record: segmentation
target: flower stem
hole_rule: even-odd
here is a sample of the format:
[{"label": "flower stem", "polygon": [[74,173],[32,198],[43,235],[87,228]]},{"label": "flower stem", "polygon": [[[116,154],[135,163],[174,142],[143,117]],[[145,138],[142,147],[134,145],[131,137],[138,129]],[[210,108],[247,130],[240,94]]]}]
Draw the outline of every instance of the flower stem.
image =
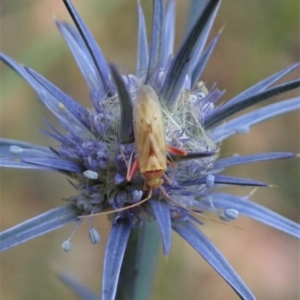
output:
[{"label": "flower stem", "polygon": [[149,296],[152,289],[154,273],[157,261],[158,251],[160,243],[160,234],[158,226],[156,222],[149,222],[145,221],[140,227],[135,228],[131,231],[122,265],[119,280],[116,300],[144,300],[149,299]]}]

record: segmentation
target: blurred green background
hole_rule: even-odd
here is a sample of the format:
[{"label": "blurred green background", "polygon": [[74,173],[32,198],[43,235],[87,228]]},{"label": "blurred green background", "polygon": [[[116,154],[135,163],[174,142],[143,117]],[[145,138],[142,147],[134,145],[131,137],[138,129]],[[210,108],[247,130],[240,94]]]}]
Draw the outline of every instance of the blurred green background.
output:
[{"label": "blurred green background", "polygon": [[[225,24],[223,35],[202,79],[210,86],[216,81],[220,89],[227,89],[224,101],[258,81],[299,60],[299,2],[292,0],[238,1],[228,0],[223,2],[214,27],[214,34]],[[100,289],[103,255],[110,225],[105,216],[94,219],[95,225],[102,235],[102,242],[95,246],[89,242],[87,221],[79,228],[73,239],[73,248],[68,254],[61,251],[61,243],[68,238],[73,228],[71,225],[26,243],[1,254],[1,299],[11,300],[26,299],[78,299],[56,277],[57,272],[65,271],[99,293]],[[71,20],[61,0],[1,0],[1,50],[16,60],[35,69],[87,107],[91,107],[88,97],[88,89],[53,21],[53,15],[65,20]],[[227,258],[259,300],[299,299],[299,243],[296,239],[253,221],[242,217],[233,224],[246,230],[241,230],[206,220],[204,231]],[[161,255],[151,299],[159,300],[166,299],[238,299],[231,289],[201,257],[174,233],[172,250],[167,262]],[[75,193],[64,176],[50,172],[1,169],[1,231],[64,203],[61,199],[69,197]],[[107,60],[116,62],[130,71],[134,71],[136,51],[137,17],[135,0],[93,0],[85,1],[73,0],[75,5],[98,41]],[[55,122],[46,109],[41,106],[34,92],[23,80],[1,63],[1,137],[18,139],[38,144],[57,146],[54,142],[39,132],[39,128],[45,128],[42,118]],[[261,189],[255,193],[252,199],[295,221],[299,221],[299,160],[293,159],[232,168],[226,173],[255,179],[278,185],[277,188]],[[299,139],[299,112],[294,112],[254,127],[249,135],[237,135],[222,146],[222,155],[237,153],[246,154],[269,151],[287,151],[300,152]],[[179,46],[184,30],[188,1],[177,0],[177,28],[176,47]],[[142,0],[150,35],[152,0]],[[234,189],[229,190],[240,195],[246,195],[251,189]],[[277,97],[283,99],[298,95],[300,90]],[[298,70],[284,80],[300,77]]]}]

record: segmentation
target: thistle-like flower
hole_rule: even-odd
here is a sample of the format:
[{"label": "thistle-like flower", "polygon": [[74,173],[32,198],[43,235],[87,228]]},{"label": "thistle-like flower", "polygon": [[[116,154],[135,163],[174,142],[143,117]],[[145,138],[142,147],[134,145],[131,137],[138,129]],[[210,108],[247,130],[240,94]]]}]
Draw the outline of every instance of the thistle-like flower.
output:
[{"label": "thistle-like flower", "polygon": [[[70,49],[89,87],[92,109],[86,109],[32,69],[20,65],[3,53],[0,58],[23,77],[36,91],[40,100],[57,118],[66,134],[46,121],[48,128],[45,134],[59,142],[59,149],[42,147],[15,140],[0,139],[1,149],[0,166],[5,167],[50,170],[65,173],[76,191],[68,200],[68,204],[45,213],[1,233],[1,247],[2,251],[72,222],[80,224],[85,217],[91,218],[93,214],[109,214],[112,218],[112,226],[106,249],[102,289],[102,299],[115,299],[117,293],[125,298],[134,299],[134,278],[128,279],[133,273],[125,266],[136,259],[132,254],[141,251],[130,237],[149,223],[157,222],[162,236],[164,254],[168,256],[171,246],[171,234],[173,229],[199,252],[226,281],[242,299],[256,299],[221,254],[196,225],[203,224],[199,219],[203,210],[217,214],[222,221],[232,221],[242,214],[299,238],[299,225],[249,200],[249,195],[243,198],[230,194],[217,191],[217,187],[231,185],[263,187],[268,185],[255,180],[221,175],[222,171],[231,166],[261,161],[296,157],[293,153],[277,152],[219,158],[221,142],[237,133],[249,131],[251,126],[270,118],[300,108],[300,97],[278,102],[227,120],[235,114],[268,98],[299,87],[300,80],[272,86],[277,81],[300,65],[291,66],[258,83],[224,104],[218,104],[223,94],[215,85],[208,88],[201,79],[203,70],[219,39],[220,33],[206,46],[208,36],[221,0],[210,0],[197,19],[178,51],[173,53],[175,13],[175,2],[170,0],[165,13],[164,0],[154,0],[151,45],[147,45],[146,30],[142,7],[138,2],[139,29],[138,34],[138,53],[136,73],[122,75],[115,64],[108,64],[90,32],[69,0],[63,0],[76,26],[56,20],[56,24]],[[99,233],[93,226],[90,230],[90,238],[93,243],[99,242]],[[71,238],[63,242],[63,249],[68,252],[71,247]]]}]

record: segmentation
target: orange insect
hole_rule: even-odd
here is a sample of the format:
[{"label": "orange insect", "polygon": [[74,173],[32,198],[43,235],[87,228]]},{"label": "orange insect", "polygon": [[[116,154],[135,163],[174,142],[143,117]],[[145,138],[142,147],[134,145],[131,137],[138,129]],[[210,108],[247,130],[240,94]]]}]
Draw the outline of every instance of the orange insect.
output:
[{"label": "orange insect", "polygon": [[165,182],[162,178],[163,176],[170,185],[172,183],[165,173],[167,168],[167,163],[174,165],[173,163],[167,160],[167,151],[183,156],[188,155],[186,151],[175,148],[166,144],[162,109],[158,98],[152,87],[148,85],[142,85],[139,90],[134,104],[133,115],[133,124],[137,157],[127,175],[127,180],[130,181],[138,169],[145,178],[144,189],[148,186],[150,189],[147,199],[151,197],[153,189],[159,188],[165,196],[169,197],[161,185]]},{"label": "orange insect", "polygon": [[[92,215],[97,215],[108,214],[125,210],[138,206],[145,202],[151,198],[153,189],[159,188],[166,197],[180,206],[178,203],[169,196],[162,186],[164,182],[163,177],[170,185],[172,182],[165,173],[167,169],[167,163],[175,167],[175,164],[167,160],[167,151],[183,156],[187,155],[187,151],[172,147],[166,144],[162,109],[158,98],[152,87],[147,85],[143,85],[139,89],[134,105],[133,112],[133,124],[137,157],[134,161],[131,167],[129,165],[126,180],[131,181],[138,168],[145,179],[143,190],[150,188],[148,196],[140,201],[131,205],[110,211],[102,212],[94,214]],[[89,216],[81,216],[81,218],[87,217]]]},{"label": "orange insect", "polygon": [[[163,177],[170,184],[172,184],[171,179],[165,174],[167,169],[167,164],[174,166],[176,165],[167,159],[167,152],[171,152],[177,155],[185,156],[188,154],[186,150],[179,149],[166,144],[162,109],[158,98],[153,88],[147,84],[140,87],[136,97],[133,109],[133,125],[135,138],[136,152],[137,156],[130,169],[128,165],[128,172],[126,177],[127,181],[132,181],[131,180],[138,169],[145,179],[143,189],[145,190],[149,187],[150,189],[147,197],[136,203],[117,209],[109,211],[104,211],[99,213],[93,214],[93,216],[113,213],[123,211],[140,205],[151,198],[153,189],[159,188],[163,195],[180,207],[193,213],[197,213],[197,211],[192,210],[183,206],[170,197],[162,186],[164,182]],[[220,224],[227,225],[220,222],[212,220]],[[202,217],[210,219],[209,217],[201,215]],[[81,216],[80,218],[90,217],[88,216]]]}]

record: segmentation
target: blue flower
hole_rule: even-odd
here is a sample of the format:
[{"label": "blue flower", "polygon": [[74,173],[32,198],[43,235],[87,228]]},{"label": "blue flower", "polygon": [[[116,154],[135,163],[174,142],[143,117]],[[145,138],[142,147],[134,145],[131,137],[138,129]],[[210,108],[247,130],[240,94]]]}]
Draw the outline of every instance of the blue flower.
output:
[{"label": "blue flower", "polygon": [[[122,75],[115,64],[108,64],[94,39],[70,1],[63,0],[76,26],[56,20],[56,24],[70,49],[88,85],[93,109],[86,109],[32,69],[20,65],[2,52],[0,56],[3,61],[23,77],[36,91],[40,100],[58,119],[64,133],[45,121],[49,129],[43,132],[60,143],[59,149],[48,148],[14,140],[0,139],[1,149],[0,166],[7,167],[58,171],[67,175],[76,191],[75,195],[69,198],[67,205],[52,210],[1,233],[1,247],[2,251],[75,221],[79,225],[84,217],[99,213],[113,215],[111,231],[106,249],[103,279],[102,299],[113,299],[126,285],[133,289],[134,280],[123,280],[124,275],[131,274],[126,265],[129,261],[125,257],[138,260],[140,249],[132,240],[137,230],[156,220],[160,230],[165,255],[170,254],[172,229],[185,239],[227,282],[242,299],[255,299],[253,295],[221,254],[196,225],[204,225],[199,219],[203,210],[214,213],[223,221],[235,220],[239,214],[249,217],[299,238],[299,225],[249,200],[249,196],[241,197],[218,191],[219,187],[230,185],[265,187],[266,183],[251,179],[221,175],[227,167],[261,161],[296,157],[294,153],[281,152],[263,153],[219,158],[221,143],[234,134],[248,132],[251,126],[278,115],[300,108],[300,97],[288,99],[233,117],[237,113],[269,98],[300,86],[300,79],[273,86],[276,82],[299,66],[295,64],[267,78],[223,104],[218,104],[223,94],[215,85],[208,88],[201,79],[203,71],[219,39],[221,31],[205,46],[221,0],[211,0],[198,17],[177,53],[173,53],[175,15],[175,2],[170,0],[165,14],[163,0],[154,0],[151,44],[148,48],[144,17],[140,3],[138,3],[139,28],[138,37],[138,53],[136,73]],[[136,111],[138,100],[146,98],[159,99],[158,110],[162,109],[163,127],[158,127],[158,131],[164,135],[162,141],[153,135],[151,125],[144,143],[139,140],[139,130],[142,125],[137,123]],[[140,158],[146,160],[151,156],[160,161],[151,169],[142,169]],[[97,230],[91,226],[90,238],[93,244],[101,240]],[[79,293],[80,285],[63,276],[64,280]],[[63,250],[69,251],[72,245],[71,238],[63,242]],[[133,172],[137,157],[140,172]],[[143,118],[152,112],[147,110],[141,114]],[[164,168],[163,164],[168,162],[168,168]]]}]

